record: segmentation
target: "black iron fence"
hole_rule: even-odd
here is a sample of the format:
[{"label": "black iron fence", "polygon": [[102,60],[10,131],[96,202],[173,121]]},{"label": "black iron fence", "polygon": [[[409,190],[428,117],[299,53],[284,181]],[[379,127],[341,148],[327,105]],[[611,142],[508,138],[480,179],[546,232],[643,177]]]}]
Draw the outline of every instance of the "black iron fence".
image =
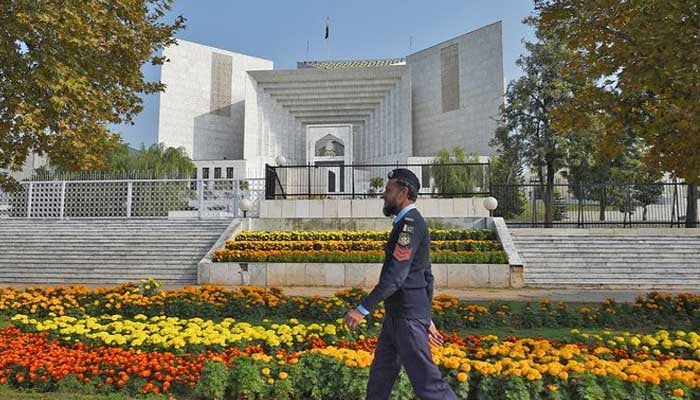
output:
[{"label": "black iron fence", "polygon": [[265,179],[265,199],[276,199],[363,198],[379,197],[384,189],[389,171],[396,168],[407,168],[415,173],[421,184],[420,197],[469,197],[489,195],[489,163],[477,163],[387,164],[346,165],[338,162],[318,162],[308,165],[272,166],[266,164]]},{"label": "black iron fence", "polygon": [[[553,211],[552,225],[563,227],[627,227],[636,226],[659,227],[681,227],[685,225],[688,185],[681,182],[627,183],[612,182],[598,183],[558,183],[554,184],[552,207]],[[493,215],[503,217],[510,226],[545,227],[545,186],[538,183],[511,185],[491,185],[491,194],[498,199],[499,204]]]}]

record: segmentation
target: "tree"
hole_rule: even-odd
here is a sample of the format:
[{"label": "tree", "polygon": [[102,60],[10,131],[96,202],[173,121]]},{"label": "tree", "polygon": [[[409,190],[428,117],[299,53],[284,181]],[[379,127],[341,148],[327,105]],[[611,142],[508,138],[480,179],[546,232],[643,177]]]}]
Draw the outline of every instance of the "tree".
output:
[{"label": "tree", "polygon": [[[551,226],[554,216],[553,204],[555,175],[565,164],[561,144],[567,132],[556,129],[552,123],[552,111],[571,96],[572,88],[569,82],[561,79],[565,49],[559,41],[547,38],[536,32],[539,41],[535,43],[524,43],[528,54],[520,57],[515,63],[523,69],[524,75],[518,79],[509,83],[506,93],[506,102],[502,108],[500,126],[508,133],[510,141],[519,145],[523,159],[537,175],[541,189],[544,193],[545,213],[545,226]],[[526,23],[532,23],[532,19],[527,19]]]},{"label": "tree", "polygon": [[176,148],[167,146],[163,143],[158,144],[154,144],[147,148],[143,145],[140,151],[132,155],[129,154],[129,150],[127,145],[123,144],[119,151],[112,153],[108,159],[109,165],[109,170],[115,172],[130,172],[135,171],[148,173],[151,177],[156,179],[171,178],[190,178],[197,169],[183,147]]},{"label": "tree", "polygon": [[453,155],[446,149],[439,150],[437,155],[430,170],[438,192],[444,195],[457,195],[461,194],[474,193],[477,187],[484,185],[484,180],[483,171],[479,168],[469,165],[450,165],[455,164],[479,163],[479,158],[477,154],[467,155],[464,148],[458,146],[453,149]]},{"label": "tree", "polygon": [[681,0],[656,1],[632,0],[621,2],[602,0],[536,0],[535,4],[539,14],[535,21],[537,30],[564,42],[571,51],[565,54],[566,78],[580,83],[574,96],[556,107],[553,122],[559,129],[570,130],[584,129],[597,121],[601,121],[605,131],[598,147],[612,154],[620,153],[619,138],[629,132],[643,139],[646,147],[644,162],[657,171],[667,171],[689,183],[686,227],[697,227],[697,187],[700,183],[700,80],[700,50],[698,35],[700,28],[700,7],[697,2]]},{"label": "tree", "polygon": [[524,171],[522,158],[519,153],[519,148],[518,144],[513,142],[513,137],[509,135],[508,130],[503,127],[498,127],[494,138],[491,143],[492,146],[496,146],[499,152],[491,158],[489,168],[491,193],[495,198],[499,200],[499,206],[495,211],[495,215],[500,216],[506,219],[510,219],[522,214],[525,210],[525,205],[527,201],[525,193],[521,185],[524,185]]},{"label": "tree", "polygon": [[[119,146],[119,136],[108,129],[107,124],[133,123],[133,117],[143,109],[141,95],[163,91],[163,83],[146,81],[140,69],[145,62],[157,65],[166,61],[158,52],[174,42],[173,34],[184,27],[184,19],[180,15],[171,23],[163,22],[173,0],[116,0],[108,2],[72,2],[5,0],[0,3],[0,134],[0,169],[19,170],[30,152],[47,155],[52,164],[71,171],[103,169],[106,163],[104,155]],[[0,188],[12,189],[18,187],[7,172],[0,172]]]}]

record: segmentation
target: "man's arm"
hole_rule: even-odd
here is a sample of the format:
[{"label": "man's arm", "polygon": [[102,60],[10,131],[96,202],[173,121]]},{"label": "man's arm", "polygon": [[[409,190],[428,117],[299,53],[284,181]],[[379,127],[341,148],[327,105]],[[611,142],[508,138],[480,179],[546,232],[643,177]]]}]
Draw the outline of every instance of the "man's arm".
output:
[{"label": "man's arm", "polygon": [[402,231],[400,235],[405,239],[407,236],[409,243],[402,245],[401,236],[397,243],[393,243],[392,255],[384,262],[388,263],[381,276],[379,282],[361,304],[358,310],[366,315],[364,312],[371,313],[380,301],[382,301],[389,297],[399,289],[406,279],[410,270],[410,266],[413,260],[423,238],[424,233],[415,228],[415,232]]},{"label": "man's arm", "polygon": [[431,270],[431,266],[429,266],[425,273],[425,278],[428,285],[426,288],[427,293],[429,298],[430,304],[432,304],[434,289],[433,283],[434,281],[434,277]]}]

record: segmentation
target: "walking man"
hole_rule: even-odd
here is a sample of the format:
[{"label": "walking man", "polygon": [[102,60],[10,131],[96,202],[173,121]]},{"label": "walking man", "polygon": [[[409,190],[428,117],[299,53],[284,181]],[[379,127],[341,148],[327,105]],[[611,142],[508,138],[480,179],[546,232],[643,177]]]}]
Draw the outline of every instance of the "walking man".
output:
[{"label": "walking man", "polygon": [[372,312],[380,301],[384,301],[386,312],[370,371],[367,393],[367,400],[382,400],[389,399],[395,381],[403,364],[416,395],[421,400],[451,400],[457,398],[433,361],[429,343],[441,346],[443,339],[431,319],[431,309],[433,293],[433,278],[429,262],[430,240],[428,226],[414,205],[420,185],[414,173],[406,169],[395,169],[388,174],[389,179],[382,197],[384,201],[383,213],[387,216],[394,216],[393,226],[385,250],[385,257],[378,284],[357,308],[347,312],[343,322],[353,332],[364,317]]}]

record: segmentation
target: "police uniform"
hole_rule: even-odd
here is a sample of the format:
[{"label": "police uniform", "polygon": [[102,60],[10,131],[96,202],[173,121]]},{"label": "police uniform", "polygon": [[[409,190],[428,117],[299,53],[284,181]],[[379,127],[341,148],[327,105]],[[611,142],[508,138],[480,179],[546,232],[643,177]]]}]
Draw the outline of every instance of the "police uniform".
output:
[{"label": "police uniform", "polygon": [[[429,256],[430,244],[429,230],[425,221],[412,203],[396,216],[385,250],[385,257],[380,276],[379,282],[357,309],[366,315],[374,310],[378,303],[383,300],[386,312],[371,368],[367,391],[367,400],[388,400],[402,364],[408,374],[416,396],[420,399],[429,400],[456,399],[456,396],[433,361],[428,340],[428,331],[431,321],[431,311],[433,292],[433,276],[431,272]],[[396,179],[413,186],[417,191],[420,187],[417,177],[408,169],[395,169],[389,175],[390,179]]]}]

